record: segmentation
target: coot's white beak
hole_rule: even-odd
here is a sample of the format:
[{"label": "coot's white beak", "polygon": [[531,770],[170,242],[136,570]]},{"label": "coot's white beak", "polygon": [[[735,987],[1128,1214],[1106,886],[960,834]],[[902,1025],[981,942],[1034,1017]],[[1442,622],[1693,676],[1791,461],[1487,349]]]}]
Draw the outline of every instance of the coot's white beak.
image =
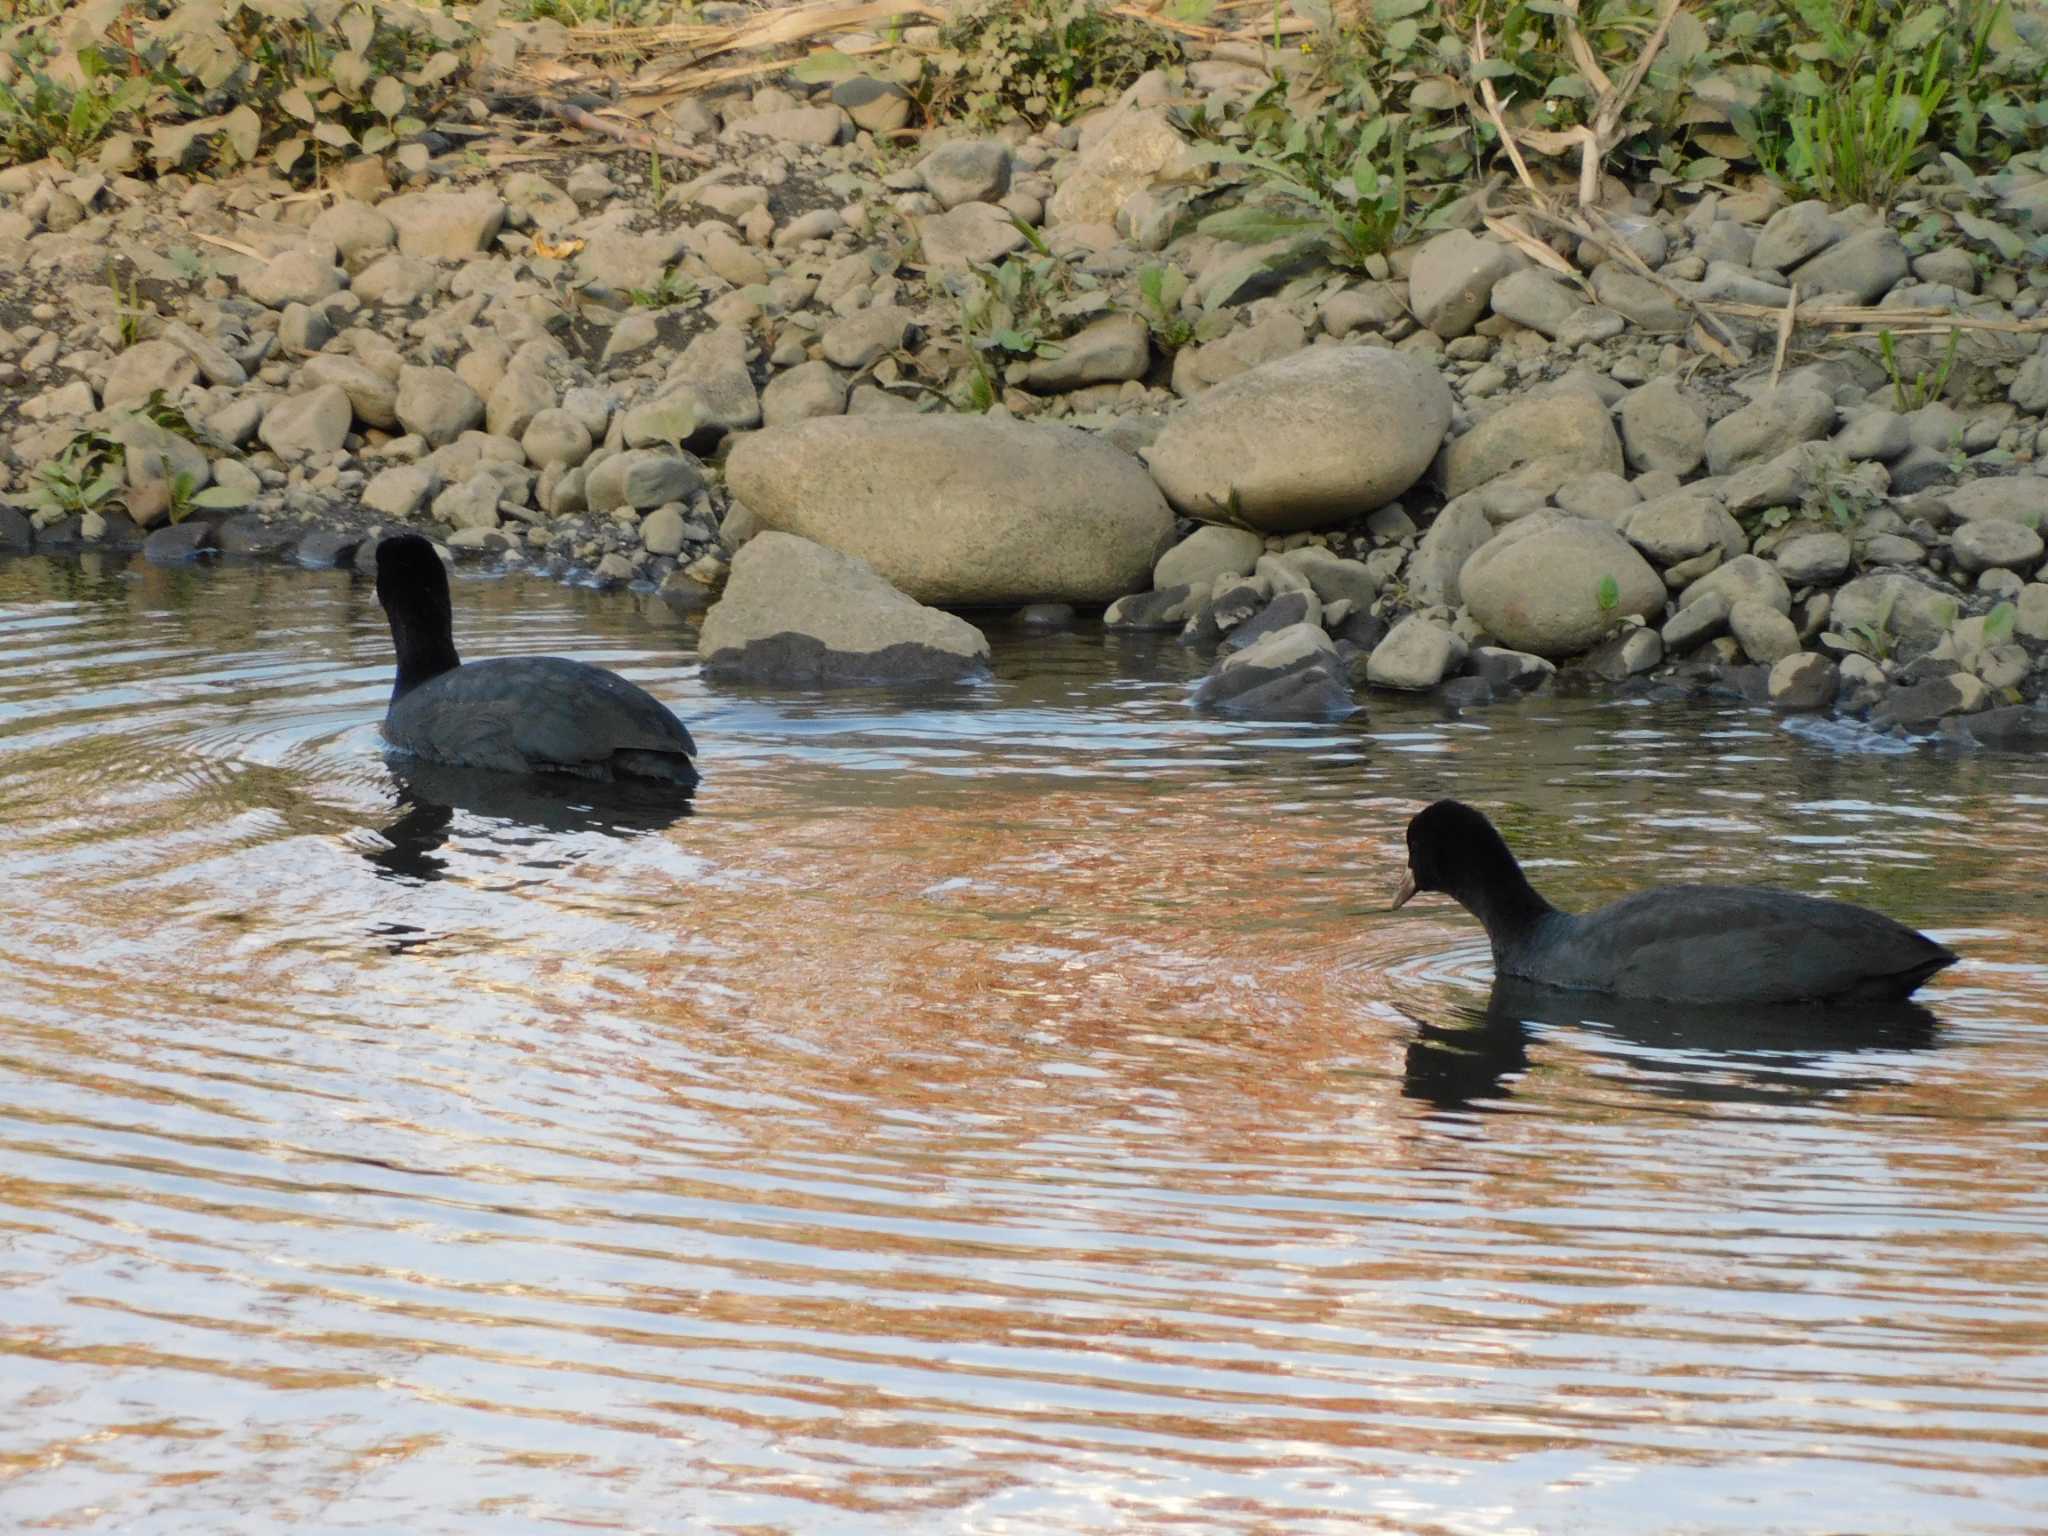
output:
[{"label": "coot's white beak", "polygon": [[1398,910],[1417,894],[1418,886],[1414,875],[1412,871],[1405,875],[1397,894],[1392,903],[1392,910]]}]

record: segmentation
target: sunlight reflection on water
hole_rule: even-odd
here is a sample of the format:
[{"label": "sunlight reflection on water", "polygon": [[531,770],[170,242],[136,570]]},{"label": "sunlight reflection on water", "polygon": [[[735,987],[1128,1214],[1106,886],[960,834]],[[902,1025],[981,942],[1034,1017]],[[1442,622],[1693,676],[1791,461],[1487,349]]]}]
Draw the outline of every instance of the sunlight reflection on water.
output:
[{"label": "sunlight reflection on water", "polygon": [[[2048,1525],[2048,1205],[2039,1176],[2048,1111],[2048,768],[2026,756],[1885,756],[1758,712],[1542,699],[1462,718],[1396,700],[1343,727],[1225,724],[1190,712],[1188,658],[1091,634],[999,642],[993,683],[922,700],[715,692],[697,676],[687,631],[636,600],[510,579],[457,585],[468,654],[554,648],[619,667],[678,706],[705,747],[707,779],[688,815],[391,773],[375,749],[389,657],[375,601],[345,575],[253,568],[108,574],[25,561],[0,567],[0,996],[1,1512],[11,1529],[1007,1531],[2016,1531]],[[1475,925],[1442,903],[1388,912],[1407,815],[1446,792],[1487,805],[1556,899],[1580,907],[1662,879],[1766,880],[1863,899],[1925,927],[1969,957],[1925,993],[1939,1027],[1773,1035],[1592,1006],[1566,1017],[1488,1006],[1489,959]]]}]

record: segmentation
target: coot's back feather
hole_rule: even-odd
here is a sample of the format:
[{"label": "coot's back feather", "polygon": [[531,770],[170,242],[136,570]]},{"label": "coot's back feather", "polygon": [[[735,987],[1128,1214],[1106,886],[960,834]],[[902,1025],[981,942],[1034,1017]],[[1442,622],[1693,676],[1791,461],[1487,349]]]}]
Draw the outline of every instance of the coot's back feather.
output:
[{"label": "coot's back feather", "polygon": [[1555,986],[1651,999],[1710,999],[1721,1002],[1870,1001],[1905,997],[1931,975],[1957,959],[1948,949],[1881,914],[1843,902],[1761,887],[1673,886],[1637,893],[1583,916],[1563,915],[1508,958],[1503,974]]},{"label": "coot's back feather", "polygon": [[[636,777],[676,778],[683,770],[695,779],[688,762],[697,749],[687,729],[660,701],[614,673],[565,657],[516,657],[472,661],[435,677],[392,702],[383,733],[395,747],[447,765],[521,772],[561,772],[609,780],[619,768]],[[626,765],[612,761],[624,752],[635,755]]]}]

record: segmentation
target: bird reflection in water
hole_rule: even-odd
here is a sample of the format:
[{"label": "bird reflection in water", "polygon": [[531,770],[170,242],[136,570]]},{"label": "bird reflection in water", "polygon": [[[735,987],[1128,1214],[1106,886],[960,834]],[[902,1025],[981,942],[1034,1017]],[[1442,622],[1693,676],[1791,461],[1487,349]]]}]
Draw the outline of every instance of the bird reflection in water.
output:
[{"label": "bird reflection in water", "polygon": [[493,823],[488,835],[493,847],[512,851],[520,863],[537,870],[559,869],[573,861],[559,839],[587,834],[625,840],[664,830],[693,813],[693,790],[675,785],[576,781],[567,788],[555,781],[413,761],[390,761],[400,815],[382,830],[383,845],[365,853],[384,878],[425,883],[446,877],[448,862],[441,852],[455,831],[458,813]]},{"label": "bird reflection in water", "polygon": [[1484,1007],[1457,1005],[1447,1023],[1420,1021],[1406,1052],[1404,1095],[1450,1110],[1499,1108],[1514,1095],[1514,1081],[1535,1068],[1530,1049],[1548,1028],[1567,1030],[1654,1092],[1695,1102],[1786,1104],[1813,1102],[1893,1081],[1897,1075],[1876,1059],[1881,1054],[1926,1050],[1935,1044],[1939,1020],[1927,1007],[1909,1002],[1828,1009],[1778,1005],[1729,1007],[1627,999],[1552,989],[1509,980],[1497,982]]}]

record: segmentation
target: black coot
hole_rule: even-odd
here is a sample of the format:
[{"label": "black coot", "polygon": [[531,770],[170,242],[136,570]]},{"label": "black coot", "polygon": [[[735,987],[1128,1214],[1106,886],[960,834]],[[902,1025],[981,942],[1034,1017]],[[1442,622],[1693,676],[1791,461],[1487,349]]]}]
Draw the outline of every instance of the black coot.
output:
[{"label": "black coot", "polygon": [[584,780],[658,782],[687,788],[696,784],[695,743],[679,718],[647,692],[606,669],[559,657],[495,658],[462,665],[453,642],[450,592],[445,567],[429,540],[408,533],[387,538],[377,546],[377,593],[390,624],[397,661],[396,679],[382,732],[392,747],[427,762],[531,775],[568,774]]},{"label": "black coot", "polygon": [[1759,887],[1674,886],[1638,893],[1582,917],[1559,911],[1533,889],[1504,840],[1483,813],[1448,799],[1422,810],[1408,826],[1409,875],[1394,903],[1397,908],[1418,892],[1443,892],[1471,911],[1487,930],[1498,976],[1569,990],[1707,1004],[1868,1003],[1902,999],[1958,957],[1947,948],[1881,914],[1846,903]]}]

